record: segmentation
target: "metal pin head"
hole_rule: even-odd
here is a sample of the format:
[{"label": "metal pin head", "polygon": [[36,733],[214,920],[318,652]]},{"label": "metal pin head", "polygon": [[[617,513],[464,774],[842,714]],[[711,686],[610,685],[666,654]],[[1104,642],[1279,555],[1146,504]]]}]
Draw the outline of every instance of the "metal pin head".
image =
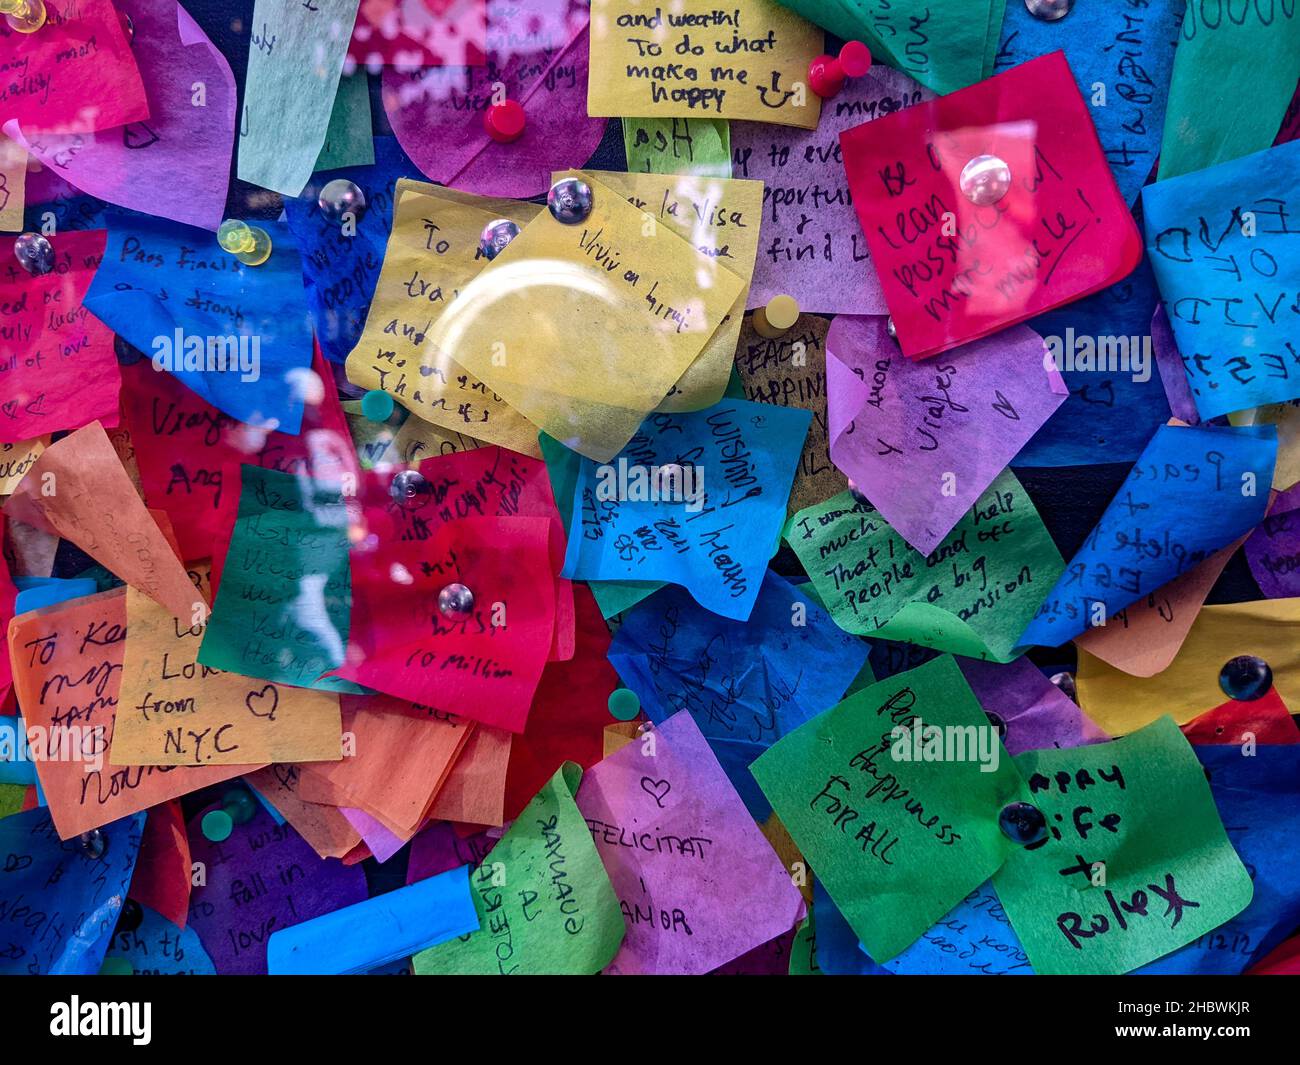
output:
[{"label": "metal pin head", "polygon": [[1025,0],[1025,5],[1030,14],[1039,20],[1051,22],[1060,20],[1070,13],[1074,4],[1074,0]]},{"label": "metal pin head", "polygon": [[471,590],[463,584],[453,582],[442,588],[438,596],[438,610],[447,620],[462,621],[470,617],[474,609],[475,598]]},{"label": "metal pin head", "polygon": [[547,203],[549,211],[556,220],[564,224],[573,225],[582,222],[590,215],[594,201],[593,191],[587,183],[576,178],[566,178],[555,183],[548,192]]},{"label": "metal pin head", "polygon": [[52,272],[55,265],[55,252],[48,238],[39,233],[26,232],[16,238],[14,244],[14,254],[21,266],[30,274],[38,276]]},{"label": "metal pin head", "polygon": [[965,197],[977,206],[988,206],[999,202],[1010,190],[1012,178],[1010,168],[1001,158],[991,155],[981,155],[973,158],[964,166],[959,177],[959,188]]},{"label": "metal pin head", "polygon": [[364,214],[367,204],[364,192],[358,185],[348,179],[338,178],[330,181],[324,185],[318,196],[318,206],[324,216],[331,221],[341,223],[350,217],[355,222]]},{"label": "metal pin head", "polygon": [[513,240],[520,232],[520,226],[512,220],[506,219],[498,219],[489,223],[481,233],[479,248],[482,255],[489,261],[494,260]]}]

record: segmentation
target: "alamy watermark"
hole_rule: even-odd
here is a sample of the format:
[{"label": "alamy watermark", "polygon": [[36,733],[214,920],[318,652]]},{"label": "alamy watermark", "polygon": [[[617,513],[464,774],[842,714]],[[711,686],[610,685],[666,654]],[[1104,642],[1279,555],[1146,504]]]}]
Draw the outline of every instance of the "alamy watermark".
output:
[{"label": "alamy watermark", "polygon": [[1044,336],[1047,347],[1043,361],[1044,368],[1061,371],[1118,373],[1129,374],[1134,382],[1143,383],[1151,379],[1152,355],[1151,336],[1078,335],[1071,326],[1066,329],[1064,336]]},{"label": "alamy watermark", "polygon": [[657,502],[684,503],[687,512],[698,513],[703,509],[705,498],[704,474],[701,466],[670,464],[649,466],[631,463],[624,457],[620,457],[615,464],[602,464],[596,468],[596,498],[600,501]]},{"label": "alamy watermark", "polygon": [[187,334],[178,326],[171,335],[160,335],[155,337],[152,344],[152,364],[157,371],[218,372],[238,372],[242,382],[257,381],[260,376],[260,335],[207,335]]},{"label": "alamy watermark", "polygon": [[55,725],[48,727],[33,725],[22,728],[20,718],[0,718],[0,762],[17,763],[43,761],[82,762],[86,773],[99,772],[103,767],[103,758],[107,743],[104,726]]},{"label": "alamy watermark", "polygon": [[895,762],[979,762],[981,772],[995,772],[999,766],[1001,746],[998,728],[991,725],[925,725],[920,718],[915,718],[909,724],[895,726],[890,733],[890,753]]}]

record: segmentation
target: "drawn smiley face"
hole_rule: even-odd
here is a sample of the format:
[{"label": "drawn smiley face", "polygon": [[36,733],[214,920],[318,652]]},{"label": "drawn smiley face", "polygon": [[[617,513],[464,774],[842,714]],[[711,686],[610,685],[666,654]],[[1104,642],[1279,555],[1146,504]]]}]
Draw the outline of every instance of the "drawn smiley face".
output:
[{"label": "drawn smiley face", "polygon": [[[791,97],[797,94],[793,91],[783,91],[779,89],[780,72],[772,71],[771,86],[755,86],[761,102],[766,108],[777,109],[784,107]],[[778,98],[776,102],[772,102],[773,98]]]}]

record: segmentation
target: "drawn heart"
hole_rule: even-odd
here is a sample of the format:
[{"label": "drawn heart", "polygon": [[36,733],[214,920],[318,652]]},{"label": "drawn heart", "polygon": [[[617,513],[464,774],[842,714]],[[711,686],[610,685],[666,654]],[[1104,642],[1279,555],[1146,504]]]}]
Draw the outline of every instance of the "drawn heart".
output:
[{"label": "drawn heart", "polygon": [[123,126],[123,139],[124,147],[128,149],[144,149],[159,141],[158,135],[145,123],[131,123]]},{"label": "drawn heart", "polygon": [[[268,683],[260,691],[248,693],[245,699],[246,708],[255,716],[274,721],[276,709],[278,708],[278,691],[274,685]],[[264,705],[263,700],[268,700],[269,710],[263,712],[255,707]]]},{"label": "drawn heart", "polygon": [[654,780],[648,777],[642,777],[640,784],[641,788],[655,800],[661,810],[664,806],[663,801],[672,788],[668,780]]},{"label": "drawn heart", "polygon": [[0,405],[0,412],[11,418],[16,418],[18,403],[16,400],[9,400]]}]

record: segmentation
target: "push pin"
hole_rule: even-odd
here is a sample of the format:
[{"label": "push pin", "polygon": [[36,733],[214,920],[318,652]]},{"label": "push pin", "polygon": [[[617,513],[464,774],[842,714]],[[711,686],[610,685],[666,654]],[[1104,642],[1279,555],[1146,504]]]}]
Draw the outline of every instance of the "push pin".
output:
[{"label": "push pin", "polygon": [[258,804],[251,794],[244,788],[237,788],[226,792],[222,797],[222,808],[209,811],[201,820],[201,830],[205,838],[214,843],[222,842],[230,837],[233,832],[234,826],[248,823],[256,815]]},{"label": "push pin", "polygon": [[3,13],[10,28],[21,33],[31,33],[40,29],[46,22],[47,12],[43,0],[0,0],[0,13]]},{"label": "push pin", "polygon": [[767,339],[779,339],[795,325],[800,313],[798,304],[794,298],[788,295],[779,295],[772,298],[765,307],[755,309],[752,316],[752,324],[755,331],[761,336]]},{"label": "push pin", "polygon": [[978,206],[990,206],[1000,201],[1010,189],[1012,178],[1010,169],[1006,162],[994,155],[981,155],[973,158],[963,167],[959,177],[959,188],[965,197]]},{"label": "push pin", "polygon": [[373,422],[384,423],[391,417],[394,410],[394,401],[391,394],[381,389],[373,389],[366,392],[361,401],[361,410],[364,417]]},{"label": "push pin", "polygon": [[451,583],[442,588],[438,596],[438,610],[447,619],[453,621],[463,621],[470,617],[474,609],[475,598],[471,590],[462,583]]},{"label": "push pin", "polygon": [[79,844],[84,855],[91,860],[97,860],[104,857],[108,849],[108,837],[99,829],[93,829],[80,835]]},{"label": "push pin", "polygon": [[1047,837],[1046,818],[1038,808],[1027,802],[1013,802],[1004,807],[999,813],[999,826],[1006,837],[1015,843],[1025,846],[1036,844]]},{"label": "push pin", "polygon": [[426,503],[432,494],[432,489],[426,478],[417,471],[408,469],[399,471],[391,480],[389,489],[390,497],[402,508],[408,510],[418,509]]},{"label": "push pin", "polygon": [[827,55],[819,56],[810,63],[808,79],[809,86],[815,94],[824,99],[832,98],[840,92],[846,79],[865,76],[873,65],[869,48],[860,41],[849,41],[841,49],[837,58]]},{"label": "push pin", "polygon": [[241,220],[227,219],[221,223],[217,235],[219,245],[245,265],[256,266],[265,263],[270,256],[272,248],[272,242],[266,231],[258,227],[251,226]]},{"label": "push pin", "polygon": [[856,504],[863,505],[870,505],[868,497],[851,479],[848,483],[849,491]]},{"label": "push pin", "polygon": [[349,215],[353,221],[358,220],[366,210],[367,202],[363,190],[351,180],[341,178],[332,180],[324,185],[318,197],[318,206],[324,216],[332,222],[341,223],[347,220]]},{"label": "push pin", "polygon": [[15,239],[13,251],[21,266],[30,274],[38,276],[47,274],[53,271],[55,264],[55,254],[51,243],[44,235],[32,232],[22,234]]},{"label": "push pin", "polygon": [[484,126],[490,138],[497,143],[509,143],[518,139],[524,131],[526,124],[526,116],[523,106],[516,100],[508,99],[500,103],[491,105],[484,113]]},{"label": "push pin", "polygon": [[1074,4],[1074,0],[1025,0],[1026,8],[1032,16],[1040,20],[1052,22],[1060,20],[1070,13]]},{"label": "push pin", "polygon": [[635,691],[627,688],[617,688],[609,695],[607,705],[612,717],[620,721],[630,721],[637,717],[641,710],[641,706],[639,698]]},{"label": "push pin", "polygon": [[479,250],[485,259],[492,261],[499,255],[520,232],[520,226],[510,219],[498,219],[489,223],[482,232],[480,238]]},{"label": "push pin", "polygon": [[555,219],[563,224],[570,225],[581,223],[590,215],[594,202],[594,195],[590,186],[585,182],[576,178],[567,178],[556,182],[548,192],[547,201],[548,210]]}]

